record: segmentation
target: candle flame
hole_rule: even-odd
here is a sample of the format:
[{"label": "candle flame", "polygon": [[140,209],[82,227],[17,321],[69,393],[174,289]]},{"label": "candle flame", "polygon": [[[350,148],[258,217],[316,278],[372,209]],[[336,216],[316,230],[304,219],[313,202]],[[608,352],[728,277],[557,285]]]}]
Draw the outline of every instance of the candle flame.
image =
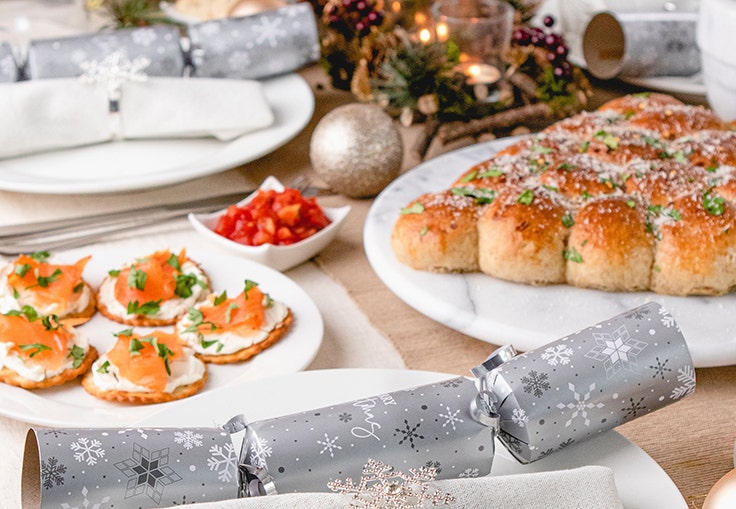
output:
[{"label": "candle flame", "polygon": [[416,12],[415,15],[415,21],[416,25],[424,25],[427,21],[427,17],[424,13],[420,12]]},{"label": "candle flame", "polygon": [[391,5],[392,11],[396,13],[400,12],[401,8],[401,3],[398,1],[393,1]]},{"label": "candle flame", "polygon": [[431,38],[431,34],[429,30],[425,28],[419,31],[419,38],[421,42],[425,44],[430,42]]},{"label": "candle flame", "polygon": [[467,69],[467,75],[470,77],[477,77],[481,74],[481,70],[479,66],[476,64],[471,64]]}]

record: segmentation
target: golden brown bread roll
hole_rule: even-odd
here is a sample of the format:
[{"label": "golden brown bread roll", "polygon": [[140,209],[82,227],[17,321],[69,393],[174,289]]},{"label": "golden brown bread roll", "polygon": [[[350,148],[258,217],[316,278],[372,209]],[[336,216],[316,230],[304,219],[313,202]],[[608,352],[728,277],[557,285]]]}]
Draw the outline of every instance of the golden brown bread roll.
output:
[{"label": "golden brown bread roll", "polygon": [[[399,261],[417,269],[433,271],[481,271],[497,278],[534,285],[563,283],[609,291],[651,291],[676,295],[718,295],[736,290],[736,124],[723,123],[714,113],[700,106],[688,106],[670,96],[655,93],[626,96],[606,103],[598,111],[582,113],[554,124],[540,133],[514,142],[487,160],[475,165],[457,178],[449,190],[420,197],[405,210],[421,207],[421,214],[401,214],[392,233],[392,246]],[[467,194],[463,200],[452,194]]]}]

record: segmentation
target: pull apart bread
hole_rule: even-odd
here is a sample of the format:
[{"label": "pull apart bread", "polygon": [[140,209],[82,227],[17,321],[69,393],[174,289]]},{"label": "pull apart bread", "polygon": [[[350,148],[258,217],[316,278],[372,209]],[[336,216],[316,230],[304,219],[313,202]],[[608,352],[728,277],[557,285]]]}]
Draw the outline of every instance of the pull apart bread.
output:
[{"label": "pull apart bread", "polygon": [[687,106],[669,95],[650,93],[626,96],[612,101],[593,112],[585,112],[558,122],[533,137],[522,139],[460,175],[449,189],[421,196],[405,206],[394,226],[390,242],[398,260],[414,269],[436,272],[481,272],[500,279],[533,285],[566,284],[609,291],[650,291],[674,295],[721,295],[736,289],[736,128],[703,107]]}]

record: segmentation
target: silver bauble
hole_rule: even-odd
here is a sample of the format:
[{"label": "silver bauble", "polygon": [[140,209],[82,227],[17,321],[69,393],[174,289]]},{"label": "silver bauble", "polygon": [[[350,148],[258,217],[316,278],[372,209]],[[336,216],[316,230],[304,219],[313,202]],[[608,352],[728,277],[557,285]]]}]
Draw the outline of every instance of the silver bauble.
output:
[{"label": "silver bauble", "polygon": [[389,115],[379,105],[354,103],[338,107],[323,117],[316,126],[311,138],[310,149],[310,159],[316,173],[335,191],[348,197],[359,198],[375,196],[400,174],[403,154],[403,145],[400,132]]}]

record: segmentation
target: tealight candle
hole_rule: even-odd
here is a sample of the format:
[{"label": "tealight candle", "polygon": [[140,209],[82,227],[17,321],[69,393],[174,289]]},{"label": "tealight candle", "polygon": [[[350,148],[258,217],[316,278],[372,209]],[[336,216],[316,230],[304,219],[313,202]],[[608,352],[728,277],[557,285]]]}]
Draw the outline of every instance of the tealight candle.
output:
[{"label": "tealight candle", "polygon": [[491,65],[480,63],[468,63],[460,65],[464,68],[463,73],[467,78],[466,82],[470,85],[482,84],[489,85],[498,81],[500,77],[500,71],[495,67]]}]

